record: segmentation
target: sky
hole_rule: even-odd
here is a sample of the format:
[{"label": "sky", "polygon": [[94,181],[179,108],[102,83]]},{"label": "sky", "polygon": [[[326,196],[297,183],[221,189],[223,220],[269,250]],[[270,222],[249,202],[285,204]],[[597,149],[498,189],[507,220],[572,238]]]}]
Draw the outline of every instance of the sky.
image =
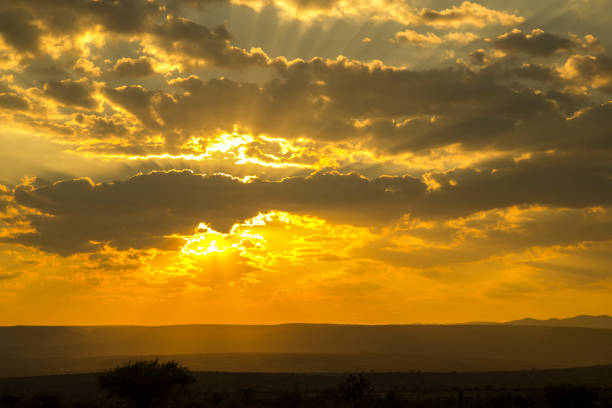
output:
[{"label": "sky", "polygon": [[612,313],[612,52],[612,14],[607,0],[478,1],[416,0],[16,0],[0,3],[0,325],[28,324],[57,325],[222,323],[233,324],[272,324],[290,322],[383,324],[503,321],[526,317],[543,318]]}]

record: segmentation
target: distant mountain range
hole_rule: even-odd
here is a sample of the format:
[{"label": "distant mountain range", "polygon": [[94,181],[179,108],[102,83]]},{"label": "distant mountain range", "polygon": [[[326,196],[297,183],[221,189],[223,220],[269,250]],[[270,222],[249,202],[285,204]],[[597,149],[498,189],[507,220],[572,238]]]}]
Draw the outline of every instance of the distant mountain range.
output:
[{"label": "distant mountain range", "polygon": [[470,322],[465,324],[472,325],[507,325],[530,326],[563,327],[603,328],[612,329],[612,317],[607,315],[596,316],[584,315],[581,315],[569,318],[555,318],[544,320],[528,318],[501,323],[487,322]]},{"label": "distant mountain range", "polygon": [[612,364],[612,329],[584,327],[562,327],[570,325],[609,325],[609,317],[579,317],[571,319],[548,320],[541,323],[531,319],[495,324],[436,325],[381,325],[375,326],[316,324],[250,325],[190,325],[147,327],[143,326],[51,327],[30,326],[0,327],[0,377],[83,372],[90,372],[111,367],[131,359],[159,357],[163,359],[175,359],[194,369],[210,371],[301,372],[345,372],[368,371],[390,372],[407,371],[486,371],[575,367]]}]

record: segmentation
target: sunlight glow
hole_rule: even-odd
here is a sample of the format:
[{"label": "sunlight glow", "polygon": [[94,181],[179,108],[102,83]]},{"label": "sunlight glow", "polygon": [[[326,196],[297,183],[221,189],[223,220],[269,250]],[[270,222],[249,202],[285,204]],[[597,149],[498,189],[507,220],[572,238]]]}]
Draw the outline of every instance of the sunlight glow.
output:
[{"label": "sunlight glow", "polygon": [[[303,250],[327,253],[326,247],[320,247],[323,241],[329,246],[334,242],[342,243],[340,247],[333,250],[338,253],[351,247],[355,244],[360,245],[371,238],[367,230],[343,225],[332,225],[318,217],[298,215],[280,211],[272,211],[265,213],[261,213],[243,222],[234,224],[227,234],[216,231],[204,223],[200,223],[192,235],[175,235],[168,237],[183,239],[185,243],[181,249],[182,256],[199,257],[211,254],[220,254],[233,251],[251,260],[261,262],[265,258],[283,257],[296,259],[302,257],[297,253]],[[320,241],[324,235],[326,238]]]},{"label": "sunlight glow", "polygon": [[235,224],[229,234],[224,234],[216,231],[209,227],[204,223],[200,223],[196,229],[196,233],[189,236],[177,236],[186,241],[186,243],[181,249],[182,254],[190,256],[205,256],[212,253],[222,253],[229,250],[236,250],[240,252],[246,247],[262,247],[266,240],[260,235],[251,233],[250,230],[240,231],[241,226],[247,224]]},{"label": "sunlight glow", "polygon": [[[186,153],[176,154],[157,154],[135,155],[120,154],[90,155],[91,156],[113,159],[121,158],[134,161],[158,159],[198,161],[216,159],[231,160],[236,164],[256,164],[264,167],[279,168],[299,168],[316,170],[328,164],[328,161],[322,158],[308,162],[303,162],[303,158],[314,157],[314,153],[306,147],[298,146],[282,138],[274,138],[260,135],[256,136],[234,133],[223,133],[212,139],[192,136],[181,148]],[[256,150],[260,145],[272,151],[263,153]]]}]

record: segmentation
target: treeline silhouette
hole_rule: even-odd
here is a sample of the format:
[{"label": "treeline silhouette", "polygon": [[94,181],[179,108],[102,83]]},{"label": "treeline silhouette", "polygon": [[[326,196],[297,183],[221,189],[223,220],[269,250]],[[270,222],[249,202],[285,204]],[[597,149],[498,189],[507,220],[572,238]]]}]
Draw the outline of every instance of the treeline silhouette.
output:
[{"label": "treeline silhouette", "polygon": [[446,407],[473,408],[520,408],[524,407],[559,408],[612,408],[612,389],[608,386],[593,386],[573,384],[552,385],[542,388],[525,389],[463,388],[436,390],[377,390],[366,374],[349,374],[331,388],[315,392],[303,390],[297,382],[293,388],[281,392],[277,388],[272,392],[266,387],[241,389],[237,392],[218,391],[208,388],[204,391],[198,385],[197,377],[185,367],[174,361],[162,362],[155,359],[129,362],[110,370],[99,373],[96,378],[99,392],[77,399],[46,393],[23,396],[17,396],[5,391],[0,397],[0,408],[103,408],[240,408],[316,408],[423,408]]}]

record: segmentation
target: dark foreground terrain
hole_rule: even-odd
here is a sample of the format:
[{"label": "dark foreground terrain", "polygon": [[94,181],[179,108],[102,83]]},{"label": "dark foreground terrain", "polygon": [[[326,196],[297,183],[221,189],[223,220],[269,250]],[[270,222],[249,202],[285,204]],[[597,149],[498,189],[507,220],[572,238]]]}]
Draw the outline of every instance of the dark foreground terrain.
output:
[{"label": "dark foreground terrain", "polygon": [[[496,407],[612,407],[612,365],[583,368],[529,371],[466,373],[365,373],[360,376],[349,376],[345,374],[298,374],[194,372],[196,380],[188,392],[182,392],[177,399],[163,405],[169,407],[305,407]],[[19,407],[46,408],[69,407],[122,407],[126,404],[97,389],[97,374],[79,374],[0,379],[0,407]]]}]

